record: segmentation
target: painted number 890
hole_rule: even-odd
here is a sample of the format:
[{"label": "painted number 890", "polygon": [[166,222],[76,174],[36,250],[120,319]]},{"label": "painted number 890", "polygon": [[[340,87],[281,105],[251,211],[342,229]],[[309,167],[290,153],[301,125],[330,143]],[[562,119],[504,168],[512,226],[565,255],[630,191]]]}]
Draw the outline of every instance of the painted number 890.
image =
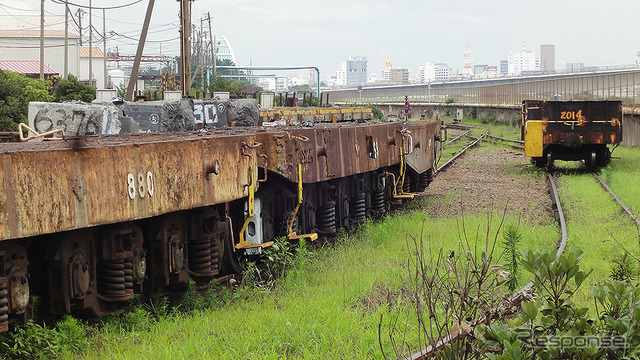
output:
[{"label": "painted number 890", "polygon": [[128,195],[131,200],[134,200],[137,194],[140,198],[144,198],[147,192],[149,196],[153,196],[154,190],[154,181],[152,172],[148,171],[145,176],[142,172],[138,173],[137,179],[132,173],[128,173],[127,178],[127,183],[128,187],[127,189]]}]

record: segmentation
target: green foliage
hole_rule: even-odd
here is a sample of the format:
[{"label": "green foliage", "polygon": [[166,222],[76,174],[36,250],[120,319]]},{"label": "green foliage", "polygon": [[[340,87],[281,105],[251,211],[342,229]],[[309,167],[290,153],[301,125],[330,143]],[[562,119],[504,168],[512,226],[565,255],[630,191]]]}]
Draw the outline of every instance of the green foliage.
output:
[{"label": "green foliage", "polygon": [[520,276],[520,269],[519,264],[521,259],[520,250],[520,243],[522,239],[522,235],[519,231],[517,227],[511,224],[507,224],[503,233],[503,242],[502,242],[504,249],[503,259],[505,260],[504,266],[504,270],[510,273],[508,281],[506,283],[507,288],[511,291],[517,290]]},{"label": "green foliage", "polygon": [[117,94],[118,98],[123,99],[125,99],[127,90],[127,87],[123,84],[125,83],[115,84],[114,86],[117,91]]},{"label": "green foliage", "polygon": [[454,103],[455,102],[455,98],[451,97],[449,97],[445,99],[445,103],[448,104]]},{"label": "green foliage", "polygon": [[214,92],[228,92],[231,94],[238,94],[245,88],[252,85],[246,79],[224,78],[218,74],[212,78],[209,84],[209,91],[213,93]]},{"label": "green foliage", "polygon": [[17,131],[19,123],[27,123],[28,103],[31,101],[51,101],[52,97],[48,94],[47,87],[48,81],[31,79],[22,74],[3,70],[0,70],[0,131]]},{"label": "green foliage", "polygon": [[383,120],[384,116],[384,114],[381,110],[374,106],[371,107],[371,108],[374,120]]},{"label": "green foliage", "polygon": [[63,319],[57,323],[55,328],[57,331],[56,336],[57,342],[60,346],[63,353],[70,354],[76,354],[84,352],[85,350],[89,348],[88,326],[70,315],[65,315]]},{"label": "green foliage", "polygon": [[538,296],[535,302],[524,302],[516,318],[506,323],[496,323],[484,327],[484,340],[478,342],[478,347],[484,351],[486,356],[491,359],[601,359],[634,358],[640,354],[640,300],[637,287],[628,281],[606,280],[597,284],[592,288],[598,316],[597,320],[587,318],[589,309],[576,306],[570,300],[590,274],[580,269],[580,261],[584,255],[581,251],[571,250],[556,260],[553,253],[536,251],[525,252],[522,267],[534,276],[534,285]]},{"label": "green foliage", "polygon": [[89,344],[88,329],[87,325],[70,316],[66,316],[56,324],[55,328],[50,328],[45,325],[38,324],[32,319],[23,324],[17,324],[10,331],[0,335],[0,354],[3,359],[54,359],[64,357],[72,357],[72,355],[81,353],[89,349]]},{"label": "green foliage", "polygon": [[58,342],[58,338],[55,331],[32,321],[29,321],[24,324],[15,326],[11,331],[0,335],[0,354],[6,359],[51,359],[60,357],[61,346]]},{"label": "green foliage", "polygon": [[634,261],[630,258],[628,253],[626,252],[612,260],[613,266],[611,271],[610,278],[617,281],[628,282],[635,280],[637,277]]},{"label": "green foliage", "polygon": [[73,101],[81,101],[89,103],[95,99],[96,95],[96,88],[78,81],[76,77],[71,74],[69,74],[67,79],[57,81],[53,88],[52,94],[56,102]]}]

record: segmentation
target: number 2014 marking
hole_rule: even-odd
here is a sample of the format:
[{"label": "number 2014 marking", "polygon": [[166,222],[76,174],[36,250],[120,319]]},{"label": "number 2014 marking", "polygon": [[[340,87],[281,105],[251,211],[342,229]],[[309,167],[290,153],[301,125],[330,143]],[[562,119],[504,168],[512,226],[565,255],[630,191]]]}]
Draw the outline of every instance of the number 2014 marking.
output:
[{"label": "number 2014 marking", "polygon": [[154,181],[152,172],[148,171],[146,174],[146,179],[142,171],[138,174],[137,178],[131,173],[127,173],[127,186],[128,184],[127,192],[130,199],[134,200],[137,194],[142,200],[147,193],[149,196],[153,196],[154,190]]},{"label": "number 2014 marking", "polygon": [[583,110],[580,110],[576,111],[563,111],[561,112],[561,116],[560,118],[564,120],[579,120],[583,118],[582,111]]}]

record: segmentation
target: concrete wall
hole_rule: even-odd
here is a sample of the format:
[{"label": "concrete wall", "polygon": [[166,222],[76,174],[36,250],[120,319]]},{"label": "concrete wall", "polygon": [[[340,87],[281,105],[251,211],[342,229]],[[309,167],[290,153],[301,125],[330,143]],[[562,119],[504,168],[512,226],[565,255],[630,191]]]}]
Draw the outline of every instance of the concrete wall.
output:
[{"label": "concrete wall", "polygon": [[630,146],[640,146],[640,115],[624,115],[622,125],[623,123],[623,137],[622,144]]},{"label": "concrete wall", "polygon": [[[521,117],[521,112],[520,107],[514,107],[506,108],[491,106],[472,106],[460,104],[427,104],[429,105],[412,104],[410,108],[410,118],[419,118],[422,114],[427,118],[437,119],[447,116],[455,117],[459,109],[462,109],[465,117],[480,118],[485,118],[492,122],[508,125],[519,124]],[[388,117],[401,117],[401,114],[404,110],[404,104],[393,104],[389,105],[382,105],[376,106]]]}]

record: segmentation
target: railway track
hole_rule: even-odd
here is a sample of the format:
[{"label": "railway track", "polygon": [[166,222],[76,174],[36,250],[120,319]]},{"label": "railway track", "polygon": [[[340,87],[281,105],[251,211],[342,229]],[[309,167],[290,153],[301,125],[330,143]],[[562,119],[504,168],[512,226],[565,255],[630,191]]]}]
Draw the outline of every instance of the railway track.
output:
[{"label": "railway track", "polygon": [[[557,246],[556,255],[556,259],[560,257],[566,248],[568,241],[567,223],[558,191],[558,187],[556,179],[558,175],[548,172],[547,177],[548,190],[557,213],[557,218],[561,235]],[[441,350],[446,346],[466,336],[462,332],[457,335],[448,335],[442,338],[434,345],[416,352],[404,360],[425,360],[431,358],[436,352]],[[597,174],[592,172],[590,174],[602,187],[619,205],[636,224],[640,229],[640,220],[621,200],[604,181]],[[523,300],[526,294],[532,291],[533,283],[529,282],[506,302],[505,308],[516,305]],[[470,323],[472,327],[487,323],[487,317],[483,316]],[[485,136],[485,138],[492,138],[492,136]],[[509,139],[499,139],[503,141]]]},{"label": "railway track", "polygon": [[[549,192],[558,215],[558,221],[561,235],[557,247],[556,258],[560,257],[566,248],[568,237],[566,222],[560,199],[558,193],[558,187],[552,173],[547,173],[548,184]],[[424,360],[429,359],[437,352],[441,350],[448,345],[453,343],[465,337],[465,333],[461,332],[457,334],[450,334],[442,338],[433,345],[414,353],[404,360]],[[505,303],[504,308],[511,307],[523,301],[532,290],[533,286],[533,282],[529,282],[518,291],[511,296]],[[483,316],[471,322],[470,326],[475,327],[489,322],[489,316]],[[497,139],[497,141],[508,140],[492,136],[486,133],[473,143],[474,145],[482,139]],[[446,163],[447,167],[454,159],[452,158]],[[517,140],[511,140],[514,144],[519,145]],[[465,149],[470,148],[468,145]]]}]

